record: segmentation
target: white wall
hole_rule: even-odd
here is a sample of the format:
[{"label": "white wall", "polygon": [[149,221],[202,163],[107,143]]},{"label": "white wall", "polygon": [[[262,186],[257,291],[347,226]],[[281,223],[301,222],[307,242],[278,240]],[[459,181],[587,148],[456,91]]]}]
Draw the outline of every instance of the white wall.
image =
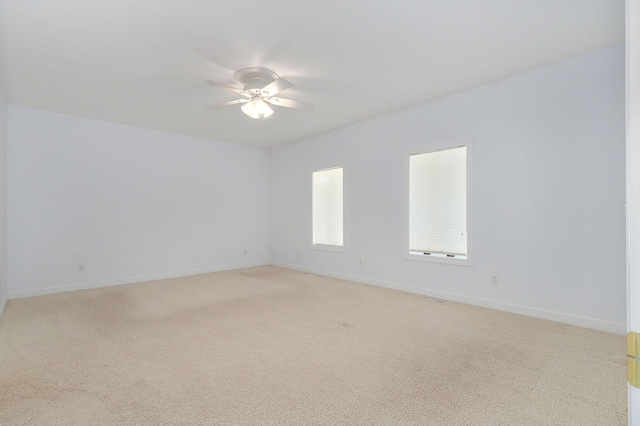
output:
[{"label": "white wall", "polygon": [[6,155],[7,147],[6,137],[7,123],[6,106],[2,91],[0,87],[0,319],[5,309],[8,295],[7,280],[7,189],[7,159]]},{"label": "white wall", "polygon": [[[268,150],[196,138],[8,105],[8,276],[10,297],[15,297],[213,271],[268,262]],[[78,264],[85,264],[85,272],[78,272]]]},{"label": "white wall", "polygon": [[[617,46],[367,121],[273,150],[270,165],[271,210],[270,219],[270,256],[272,263],[481,305],[623,333],[625,318],[625,185],[624,46]],[[407,150],[471,138],[474,144],[474,267],[464,267],[404,260],[405,186],[405,157]],[[310,174],[313,169],[343,164],[345,168],[347,254],[310,250]],[[491,285],[492,274],[499,275],[499,286]]]}]

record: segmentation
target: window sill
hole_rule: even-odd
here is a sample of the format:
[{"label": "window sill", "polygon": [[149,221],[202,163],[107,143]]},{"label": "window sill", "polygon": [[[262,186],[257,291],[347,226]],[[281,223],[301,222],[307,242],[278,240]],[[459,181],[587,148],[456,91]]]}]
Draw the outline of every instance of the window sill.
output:
[{"label": "window sill", "polygon": [[311,246],[311,249],[316,250],[332,252],[345,253],[347,249],[343,246],[337,246],[327,245],[315,244]]},{"label": "window sill", "polygon": [[423,262],[432,263],[436,263],[453,265],[462,266],[473,266],[473,261],[471,257],[467,256],[449,257],[445,255],[437,254],[430,254],[432,255],[405,253],[405,259],[407,260]]}]

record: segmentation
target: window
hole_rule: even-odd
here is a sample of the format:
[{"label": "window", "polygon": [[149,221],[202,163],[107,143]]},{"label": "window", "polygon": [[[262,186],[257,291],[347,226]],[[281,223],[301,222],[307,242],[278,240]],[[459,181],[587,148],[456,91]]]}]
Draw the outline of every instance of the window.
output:
[{"label": "window", "polygon": [[337,167],[335,168],[320,170],[313,172],[312,183],[312,220],[313,246],[318,248],[335,249],[344,247],[343,192],[343,167]]},{"label": "window", "polygon": [[470,197],[471,191],[470,154],[471,148],[469,144],[409,155],[408,210],[408,258],[433,261],[443,263],[472,264],[470,249],[471,221]]}]

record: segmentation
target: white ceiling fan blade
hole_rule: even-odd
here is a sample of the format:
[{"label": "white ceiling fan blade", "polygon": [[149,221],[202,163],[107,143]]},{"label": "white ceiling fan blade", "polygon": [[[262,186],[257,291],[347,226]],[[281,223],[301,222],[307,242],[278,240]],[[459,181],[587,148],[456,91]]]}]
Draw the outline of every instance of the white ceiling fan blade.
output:
[{"label": "white ceiling fan blade", "polygon": [[211,86],[221,88],[235,92],[249,97],[246,92],[242,89],[238,88],[236,88],[212,81],[208,80],[204,80],[205,83]]},{"label": "white ceiling fan blade", "polygon": [[267,102],[271,103],[272,105],[295,109],[300,110],[306,112],[312,112],[314,109],[314,105],[310,103],[281,98],[273,97],[263,99]]},{"label": "white ceiling fan blade", "polygon": [[272,96],[284,90],[293,86],[293,84],[283,78],[279,78],[274,81],[261,89],[261,92],[265,92],[268,93],[268,96]]},{"label": "white ceiling fan blade", "polygon": [[215,110],[223,108],[230,106],[236,105],[248,102],[250,100],[248,99],[239,99],[231,101],[220,104],[209,106],[205,108],[212,110]]}]

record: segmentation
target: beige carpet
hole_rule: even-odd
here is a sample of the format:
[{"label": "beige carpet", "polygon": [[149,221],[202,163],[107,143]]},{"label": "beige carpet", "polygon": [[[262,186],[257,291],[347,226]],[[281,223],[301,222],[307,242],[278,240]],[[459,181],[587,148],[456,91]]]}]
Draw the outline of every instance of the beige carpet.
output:
[{"label": "beige carpet", "polygon": [[10,301],[0,325],[0,425],[599,425],[626,425],[625,338],[621,336],[450,302],[442,303],[426,297],[273,267],[248,269]]}]

